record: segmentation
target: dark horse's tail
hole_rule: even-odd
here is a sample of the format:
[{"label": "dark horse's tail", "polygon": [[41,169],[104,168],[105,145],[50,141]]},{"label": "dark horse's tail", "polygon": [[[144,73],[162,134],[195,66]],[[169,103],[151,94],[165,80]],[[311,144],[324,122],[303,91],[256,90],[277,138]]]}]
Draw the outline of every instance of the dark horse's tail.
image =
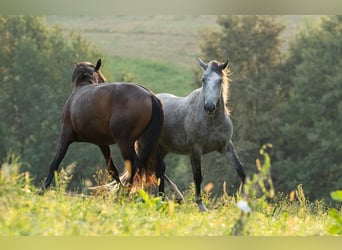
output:
[{"label": "dark horse's tail", "polygon": [[[164,118],[164,114],[162,104],[160,100],[153,94],[151,95],[152,107],[152,112],[151,119],[142,136],[136,141],[135,148],[137,153],[139,164],[136,170],[139,176],[145,175],[149,180],[146,181],[152,180],[149,178],[153,175],[154,171],[158,180],[159,177],[163,183],[165,167],[160,158],[158,150],[159,148],[159,140],[163,126]],[[127,179],[127,172],[122,177]]]}]

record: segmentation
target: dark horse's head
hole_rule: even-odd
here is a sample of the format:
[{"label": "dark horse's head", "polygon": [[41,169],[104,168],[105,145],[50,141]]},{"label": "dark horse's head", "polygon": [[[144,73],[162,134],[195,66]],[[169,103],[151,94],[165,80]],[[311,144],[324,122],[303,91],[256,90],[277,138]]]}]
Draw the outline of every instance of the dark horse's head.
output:
[{"label": "dark horse's head", "polygon": [[[202,81],[203,94],[204,104],[204,109],[208,115],[214,114],[215,111],[223,91],[227,91],[228,85],[228,79],[226,75],[225,69],[228,64],[228,60],[222,63],[215,61],[211,61],[208,63],[203,62],[200,58],[197,58],[197,61],[204,71],[201,79]],[[223,100],[226,101],[225,96],[224,96]],[[223,93],[223,95],[227,95],[227,93]],[[225,105],[225,103],[222,104]]]},{"label": "dark horse's head", "polygon": [[89,62],[79,62],[75,63],[75,66],[74,71],[72,75],[72,81],[74,88],[85,85],[92,84],[103,83],[105,82],[105,78],[101,72],[100,71],[101,63],[101,59],[99,59],[96,64],[96,66]]}]

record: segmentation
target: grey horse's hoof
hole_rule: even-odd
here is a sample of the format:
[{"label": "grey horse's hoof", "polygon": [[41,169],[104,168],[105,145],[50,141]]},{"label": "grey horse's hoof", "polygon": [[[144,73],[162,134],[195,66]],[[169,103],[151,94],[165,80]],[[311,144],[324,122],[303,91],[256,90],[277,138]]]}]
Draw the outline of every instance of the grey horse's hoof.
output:
[{"label": "grey horse's hoof", "polygon": [[202,200],[197,200],[199,201],[196,201],[197,204],[199,208],[200,213],[201,212],[208,212],[208,210],[204,204]]}]

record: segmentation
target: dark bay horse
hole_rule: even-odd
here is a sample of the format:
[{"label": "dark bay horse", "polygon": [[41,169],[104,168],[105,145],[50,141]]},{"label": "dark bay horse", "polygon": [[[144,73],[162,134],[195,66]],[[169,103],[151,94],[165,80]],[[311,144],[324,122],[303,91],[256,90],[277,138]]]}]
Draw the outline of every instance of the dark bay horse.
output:
[{"label": "dark bay horse", "polygon": [[[237,155],[232,141],[233,127],[227,107],[227,100],[229,84],[227,74],[227,70],[228,61],[223,63],[212,61],[208,63],[204,63],[201,59],[197,59],[200,65],[204,71],[202,77],[202,87],[195,90],[186,97],[179,97],[165,93],[157,94],[158,98],[162,101],[164,110],[164,124],[160,141],[160,147],[162,160],[168,152],[185,155],[190,155],[190,157],[195,185],[196,201],[201,212],[207,210],[201,199],[201,184],[202,180],[201,167],[201,155],[215,151],[219,152],[232,161],[242,182],[244,183],[246,175],[243,167]],[[174,185],[169,178],[165,176],[166,180],[172,185]]]},{"label": "dark bay horse", "polygon": [[[160,179],[159,192],[164,193],[164,165],[159,163],[161,161],[158,155],[158,143],[161,132],[164,117],[161,102],[152,92],[147,89],[132,83],[104,83],[105,79],[100,71],[101,61],[100,59],[95,66],[88,62],[82,62],[76,63],[72,78],[73,89],[71,94],[65,104],[62,116],[61,127],[61,134],[59,140],[58,150],[53,161],[50,166],[49,172],[44,187],[47,188],[51,183],[54,176],[54,172],[58,170],[59,165],[66,153],[69,145],[74,142],[86,142],[98,145],[106,161],[109,172],[117,183],[121,183],[119,176],[118,169],[112,160],[110,146],[112,144],[117,144],[124,160],[130,162],[131,171],[129,178],[131,185],[136,172],[150,175],[155,171],[156,177]],[[135,150],[135,143],[139,138],[140,142],[139,156]],[[154,162],[155,169],[147,166],[150,161]]]}]

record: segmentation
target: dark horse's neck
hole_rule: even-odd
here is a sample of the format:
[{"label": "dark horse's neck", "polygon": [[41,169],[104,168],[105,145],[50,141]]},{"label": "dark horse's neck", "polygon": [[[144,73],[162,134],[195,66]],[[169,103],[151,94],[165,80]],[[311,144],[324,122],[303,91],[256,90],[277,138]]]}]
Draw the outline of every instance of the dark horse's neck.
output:
[{"label": "dark horse's neck", "polygon": [[89,81],[77,81],[73,83],[73,92],[74,92],[81,87],[89,85],[92,85],[99,84],[91,80],[87,80]]}]

